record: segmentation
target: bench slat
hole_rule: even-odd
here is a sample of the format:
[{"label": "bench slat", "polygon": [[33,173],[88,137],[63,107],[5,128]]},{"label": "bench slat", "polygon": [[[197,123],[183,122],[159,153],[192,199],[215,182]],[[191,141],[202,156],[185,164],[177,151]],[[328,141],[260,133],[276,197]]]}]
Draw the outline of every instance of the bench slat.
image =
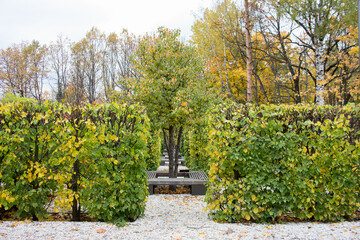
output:
[{"label": "bench slat", "polygon": [[194,179],[207,180],[208,178],[206,174],[202,171],[191,171],[193,172],[189,172],[189,177]]},{"label": "bench slat", "polygon": [[[203,171],[198,171],[182,173],[178,173],[178,176],[183,176],[183,178],[162,178],[159,176],[168,176],[168,173],[160,171],[147,171],[148,181],[148,185],[149,193],[152,194],[154,193],[154,186],[159,185],[189,185],[191,188],[191,194],[194,195],[205,195],[206,193],[207,188],[205,185],[207,182],[208,177],[207,176]],[[189,176],[188,178],[185,176]]]},{"label": "bench slat", "polygon": [[201,185],[207,182],[203,180],[202,180],[187,178],[181,179],[183,178],[157,178],[155,179],[149,179],[148,182],[149,184],[158,185]]}]

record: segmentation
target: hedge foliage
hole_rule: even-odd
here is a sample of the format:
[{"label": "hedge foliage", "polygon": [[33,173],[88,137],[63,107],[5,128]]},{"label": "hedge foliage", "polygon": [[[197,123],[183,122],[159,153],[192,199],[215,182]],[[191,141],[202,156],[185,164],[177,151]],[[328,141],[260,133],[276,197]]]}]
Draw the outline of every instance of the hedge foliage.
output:
[{"label": "hedge foliage", "polygon": [[195,122],[194,123],[191,128],[187,129],[183,143],[184,147],[184,153],[186,161],[186,165],[190,170],[195,171],[203,171],[208,173],[210,166],[210,162],[211,152],[209,151],[208,144],[209,143],[208,139],[209,133],[208,122],[208,118],[204,117]]},{"label": "hedge foliage", "polygon": [[150,138],[148,142],[148,147],[149,153],[146,159],[147,166],[147,170],[150,171],[156,171],[160,165],[162,152],[162,145],[161,132],[160,130],[155,128],[151,123],[150,132]]},{"label": "hedge foliage", "polygon": [[122,104],[90,105],[81,108],[75,107],[66,107],[60,104],[46,102],[40,105],[23,102],[16,102],[0,105],[0,205],[8,209],[15,206],[17,210],[16,214],[23,217],[31,217],[35,219],[46,218],[46,210],[51,202],[55,198],[55,211],[73,209],[73,213],[80,210],[80,204],[88,211],[90,215],[102,220],[116,222],[121,224],[129,220],[133,220],[144,213],[147,193],[146,163],[145,159],[148,154],[147,145],[149,137],[149,120],[139,106]]},{"label": "hedge foliage", "polygon": [[234,222],[248,220],[259,222],[269,222],[284,216],[294,217],[305,220],[328,221],[342,220],[352,216],[360,208],[360,145],[359,141],[360,131],[360,108],[353,105],[342,108],[338,107],[296,106],[267,106],[253,107],[245,104],[244,106],[236,106],[220,107],[213,111],[211,124],[213,129],[209,135],[214,156],[212,160],[209,175],[209,185],[206,197],[208,208],[214,220],[222,222]]}]

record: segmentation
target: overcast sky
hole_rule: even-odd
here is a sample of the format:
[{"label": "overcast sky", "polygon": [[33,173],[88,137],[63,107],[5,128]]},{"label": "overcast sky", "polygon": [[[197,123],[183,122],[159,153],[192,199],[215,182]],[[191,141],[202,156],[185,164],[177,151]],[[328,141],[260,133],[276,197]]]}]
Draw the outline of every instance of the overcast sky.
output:
[{"label": "overcast sky", "polygon": [[165,26],[172,29],[176,28],[181,30],[183,38],[188,39],[191,34],[191,26],[195,20],[194,15],[201,13],[203,9],[212,7],[214,0],[0,0],[0,49],[4,49],[15,43],[20,43],[26,41],[38,40],[42,44],[48,44],[56,41],[58,35],[61,34],[73,41],[79,41],[92,27],[96,27],[101,31],[107,33],[113,32],[118,33],[125,28],[137,35],[141,35],[147,32],[155,32],[158,27]]}]

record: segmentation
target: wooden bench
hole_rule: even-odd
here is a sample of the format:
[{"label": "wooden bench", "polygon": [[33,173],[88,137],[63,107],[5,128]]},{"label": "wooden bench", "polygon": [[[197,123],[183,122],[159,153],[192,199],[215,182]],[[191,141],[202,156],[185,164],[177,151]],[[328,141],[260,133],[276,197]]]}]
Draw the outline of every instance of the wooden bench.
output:
[{"label": "wooden bench", "polygon": [[[165,166],[166,164],[167,162],[168,164],[169,160],[168,158],[162,158],[161,161],[160,166]],[[178,165],[185,166],[185,159],[183,158],[179,158],[178,161]]]},{"label": "wooden bench", "polygon": [[[192,195],[205,195],[207,188],[205,184],[208,178],[204,172],[200,171],[186,172],[182,172],[178,173],[178,178],[168,178],[168,172],[156,171],[147,171],[148,181],[148,185],[149,193],[152,194],[154,193],[154,186],[161,185],[179,185],[190,186]],[[165,176],[167,178],[161,178]]]}]

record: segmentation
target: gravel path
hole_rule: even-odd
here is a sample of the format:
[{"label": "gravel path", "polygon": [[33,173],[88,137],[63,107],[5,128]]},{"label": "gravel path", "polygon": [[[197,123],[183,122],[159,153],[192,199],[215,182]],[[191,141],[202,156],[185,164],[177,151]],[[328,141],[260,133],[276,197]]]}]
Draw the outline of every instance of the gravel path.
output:
[{"label": "gravel path", "polygon": [[294,223],[270,225],[256,224],[221,224],[210,221],[204,209],[205,205],[203,196],[179,195],[151,195],[148,199],[145,216],[132,223],[129,223],[126,227],[120,228],[115,225],[97,222],[14,222],[6,221],[0,222],[0,239],[42,239],[46,240],[65,239],[155,239],[181,240],[190,239],[360,239],[360,222],[347,222],[330,224],[306,223]]}]

